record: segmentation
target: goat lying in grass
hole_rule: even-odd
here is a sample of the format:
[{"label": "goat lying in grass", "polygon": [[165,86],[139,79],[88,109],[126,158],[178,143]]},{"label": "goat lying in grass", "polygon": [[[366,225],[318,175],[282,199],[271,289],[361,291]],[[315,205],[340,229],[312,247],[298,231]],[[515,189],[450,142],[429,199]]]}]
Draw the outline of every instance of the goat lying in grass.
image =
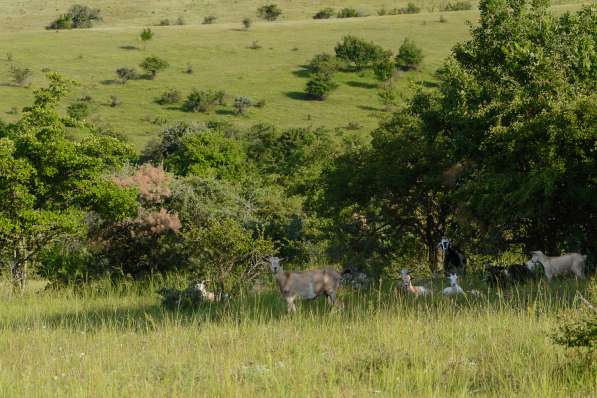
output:
[{"label": "goat lying in grass", "polygon": [[585,279],[585,265],[587,257],[588,256],[575,253],[566,254],[558,257],[551,257],[547,256],[540,251],[531,251],[532,258],[527,263],[528,269],[532,271],[536,265],[540,264],[543,265],[545,275],[549,281],[555,276],[567,274],[573,274],[578,278]]},{"label": "goat lying in grass", "polygon": [[407,292],[416,296],[425,296],[429,294],[429,290],[422,286],[412,286],[412,279],[407,270],[401,270],[401,277],[403,282],[402,287]]},{"label": "goat lying in grass", "polygon": [[490,285],[499,285],[504,286],[513,283],[523,283],[535,278],[535,274],[527,266],[519,264],[515,264],[504,267],[494,266],[490,264],[485,264],[485,271],[486,272],[485,281]]},{"label": "goat lying in grass", "polygon": [[323,269],[312,270],[301,272],[285,272],[280,264],[281,259],[277,257],[269,257],[270,264],[281,293],[287,302],[288,312],[295,312],[296,308],[294,302],[296,298],[307,299],[315,299],[321,295],[325,295],[330,305],[334,305],[336,298],[336,291],[340,283],[340,274],[334,269],[330,267]]},{"label": "goat lying in grass", "polygon": [[204,299],[211,302],[216,301],[216,295],[212,292],[208,291],[203,281],[201,281],[196,284],[196,289],[201,292],[203,299]]},{"label": "goat lying in grass", "polygon": [[444,288],[443,290],[443,294],[446,295],[450,296],[455,295],[464,294],[464,290],[458,285],[457,276],[457,275],[453,273],[448,276],[450,283],[450,287]]}]

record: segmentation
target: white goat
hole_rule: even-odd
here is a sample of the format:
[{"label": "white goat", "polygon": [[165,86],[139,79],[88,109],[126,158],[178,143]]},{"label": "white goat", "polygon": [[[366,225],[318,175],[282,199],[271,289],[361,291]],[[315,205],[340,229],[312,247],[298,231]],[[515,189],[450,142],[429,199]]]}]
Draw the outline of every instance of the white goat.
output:
[{"label": "white goat", "polygon": [[448,278],[450,281],[450,287],[444,288],[443,290],[443,294],[449,296],[455,295],[464,294],[464,290],[458,285],[457,276],[457,275],[453,273],[451,274],[450,274]]},{"label": "white goat", "polygon": [[203,281],[198,281],[195,287],[198,291],[200,291],[202,296],[204,299],[212,302],[216,300],[216,297],[214,293],[208,291]]},{"label": "white goat", "polygon": [[323,269],[312,270],[301,272],[285,272],[280,264],[282,259],[275,257],[270,257],[269,261],[281,293],[287,302],[288,312],[295,312],[296,308],[294,302],[296,298],[309,299],[314,299],[321,295],[325,295],[330,305],[334,305],[336,298],[336,291],[340,283],[340,274],[334,269],[330,267]]},{"label": "white goat", "polygon": [[526,264],[528,269],[532,271],[537,264],[542,264],[544,269],[545,274],[548,280],[551,280],[555,276],[572,273],[578,278],[585,279],[585,265],[587,257],[588,256],[577,253],[571,253],[556,257],[551,257],[547,256],[540,251],[531,252],[532,257]]},{"label": "white goat", "polygon": [[413,286],[411,277],[406,270],[401,270],[401,277],[403,281],[403,285],[402,286],[404,290],[416,296],[425,296],[430,293],[428,289],[422,286]]}]

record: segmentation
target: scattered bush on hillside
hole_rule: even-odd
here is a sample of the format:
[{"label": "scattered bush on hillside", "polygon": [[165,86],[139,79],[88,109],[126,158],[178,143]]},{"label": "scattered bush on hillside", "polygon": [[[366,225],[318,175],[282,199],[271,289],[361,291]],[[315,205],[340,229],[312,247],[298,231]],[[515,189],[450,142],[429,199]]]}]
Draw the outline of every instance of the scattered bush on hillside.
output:
[{"label": "scattered bush on hillside", "polygon": [[354,69],[359,70],[370,66],[384,57],[387,52],[380,46],[351,35],[345,35],[335,48],[335,53],[337,58],[344,61],[352,65]]},{"label": "scattered bush on hillside", "polygon": [[67,113],[69,117],[77,121],[82,121],[88,116],[90,112],[88,104],[84,102],[75,102],[67,107]]},{"label": "scattered bush on hillside", "polygon": [[143,42],[144,50],[146,47],[146,43],[151,40],[154,36],[154,35],[153,31],[149,28],[144,28],[141,32],[139,36],[140,40]]},{"label": "scattered bush on hillside", "polygon": [[237,96],[236,98],[235,96],[234,104],[235,114],[240,115],[244,114],[248,108],[249,108],[253,105],[253,101],[248,97],[244,96]]},{"label": "scattered bush on hillside", "polygon": [[144,59],[140,66],[144,70],[145,70],[148,75],[149,79],[151,80],[155,79],[157,73],[165,69],[169,66],[168,62],[156,56],[151,56]]},{"label": "scattered bush on hillside", "polygon": [[333,55],[326,53],[322,53],[314,56],[309,62],[307,66],[310,72],[317,73],[321,72],[328,73],[332,73],[338,70],[338,63],[336,59]]},{"label": "scattered bush on hillside", "polygon": [[123,67],[116,69],[116,73],[118,77],[122,84],[126,83],[129,80],[133,80],[138,78],[139,76],[137,72],[134,68]]},{"label": "scattered bush on hillside", "polygon": [[400,47],[395,59],[396,66],[403,70],[409,70],[418,68],[422,61],[424,57],[421,49],[413,41],[408,38],[406,38]]},{"label": "scattered bush on hillside", "polygon": [[223,91],[203,90],[193,90],[189,95],[183,105],[182,109],[187,112],[194,112],[209,113],[215,105],[224,105],[225,94]]},{"label": "scattered bush on hillside", "polygon": [[397,96],[394,87],[390,81],[381,85],[378,89],[378,96],[381,102],[384,106],[385,111],[389,111],[393,109],[396,105]]},{"label": "scattered bush on hillside", "polygon": [[88,28],[92,27],[93,23],[102,20],[99,9],[94,9],[81,5],[73,5],[68,11],[67,13],[62,15],[48,26],[47,29],[67,29]]},{"label": "scattered bush on hillside", "polygon": [[392,78],[393,75],[396,68],[396,64],[392,58],[392,53],[389,51],[387,51],[386,54],[373,64],[373,70],[377,79],[381,81],[386,81]]},{"label": "scattered bush on hillside", "polygon": [[108,104],[111,107],[116,107],[121,105],[122,103],[120,99],[117,96],[111,95]]},{"label": "scattered bush on hillside", "polygon": [[174,89],[169,89],[161,94],[158,98],[155,99],[155,102],[161,105],[173,104],[178,103],[181,99],[180,93],[178,90]]},{"label": "scattered bush on hillside", "polygon": [[249,30],[252,25],[252,19],[248,17],[244,17],[242,21],[242,24],[245,30]]},{"label": "scattered bush on hillside", "polygon": [[28,68],[20,67],[11,64],[10,71],[11,79],[15,85],[19,86],[23,86],[32,75],[33,74],[32,70]]},{"label": "scattered bush on hillside", "polygon": [[176,25],[183,26],[181,25],[185,25],[185,21],[182,16],[181,18],[180,15],[176,20]]},{"label": "scattered bush on hillside", "polygon": [[159,25],[160,26],[170,26],[171,24],[170,20],[166,18],[167,19],[164,19],[160,20]]},{"label": "scattered bush on hillside", "polygon": [[331,91],[338,87],[336,83],[335,83],[331,74],[327,73],[322,73],[320,72],[313,75],[307,83],[305,90],[309,98],[322,101],[326,99]]},{"label": "scattered bush on hillside", "polygon": [[415,14],[420,13],[421,10],[422,9],[413,3],[408,3],[407,7],[403,8],[397,8],[389,9],[389,10],[384,7],[377,12],[379,16],[388,15],[394,15],[411,14]]},{"label": "scattered bush on hillside", "polygon": [[328,8],[330,7],[326,8],[325,8],[317,12],[313,17],[313,19],[328,19],[335,15],[335,10],[332,8]]},{"label": "scattered bush on hillside", "polygon": [[337,18],[353,18],[362,16],[364,16],[359,14],[359,13],[356,9],[352,8],[344,8],[340,10],[339,10],[337,14]]},{"label": "scattered bush on hillside", "polygon": [[448,3],[440,7],[440,11],[449,11],[447,12],[453,11],[470,10],[474,7],[470,1],[459,1],[452,3]]},{"label": "scattered bush on hillside", "polygon": [[202,24],[212,24],[216,21],[217,17],[213,15],[208,15],[210,16],[205,16],[203,20]]},{"label": "scattered bush on hillside", "polygon": [[277,19],[282,13],[281,9],[275,4],[269,4],[261,7],[257,10],[257,14],[259,17],[268,21],[273,21]]}]

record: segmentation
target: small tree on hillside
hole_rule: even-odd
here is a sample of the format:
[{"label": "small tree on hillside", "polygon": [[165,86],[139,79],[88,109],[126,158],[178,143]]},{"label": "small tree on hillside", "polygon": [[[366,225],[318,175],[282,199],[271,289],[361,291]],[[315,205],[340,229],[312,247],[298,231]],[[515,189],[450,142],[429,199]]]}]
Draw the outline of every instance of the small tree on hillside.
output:
[{"label": "small tree on hillside", "polygon": [[307,83],[305,91],[310,98],[318,100],[325,100],[330,92],[337,88],[337,84],[333,80],[333,76],[328,73],[315,73]]},{"label": "small tree on hillside", "polygon": [[260,7],[257,11],[257,15],[262,18],[268,21],[273,21],[277,19],[282,13],[281,9],[275,4],[270,4]]},{"label": "small tree on hillside", "polygon": [[12,65],[10,69],[10,73],[13,81],[14,83],[15,84],[19,86],[23,86],[30,77],[31,77],[32,73],[31,69],[27,68],[23,68]]},{"label": "small tree on hillside", "polygon": [[151,40],[154,36],[154,35],[153,31],[149,28],[144,28],[140,34],[139,36],[141,41],[143,42],[143,47],[145,50],[147,42]]},{"label": "small tree on hillside", "polygon": [[128,80],[137,79],[138,77],[137,71],[133,68],[123,67],[116,69],[116,73],[119,79],[122,84],[126,83]]},{"label": "small tree on hillside", "polygon": [[245,30],[249,30],[252,25],[252,21],[251,18],[245,17],[242,21],[243,26]]},{"label": "small tree on hillside", "polygon": [[99,9],[93,9],[89,7],[81,5],[73,5],[66,14],[62,15],[50,24],[46,29],[63,29],[84,28],[88,28],[92,27],[93,23],[102,20]]},{"label": "small tree on hillside", "polygon": [[379,60],[373,65],[373,69],[377,79],[381,81],[386,81],[392,78],[393,74],[395,70],[396,66],[392,57],[391,52],[387,52],[386,55]]},{"label": "small tree on hillside", "polygon": [[418,68],[423,59],[423,54],[421,49],[410,39],[406,38],[400,48],[395,60],[397,67],[403,70],[409,70]]},{"label": "small tree on hillside", "polygon": [[381,47],[375,44],[351,35],[348,35],[343,37],[342,41],[337,44],[335,48],[336,57],[349,63],[357,70],[359,70],[370,66],[381,59],[386,55],[386,51]]},{"label": "small tree on hillside", "polygon": [[165,69],[169,66],[168,62],[160,58],[155,56],[151,56],[146,58],[140,65],[141,68],[147,72],[149,77],[151,80],[155,79],[157,73]]}]

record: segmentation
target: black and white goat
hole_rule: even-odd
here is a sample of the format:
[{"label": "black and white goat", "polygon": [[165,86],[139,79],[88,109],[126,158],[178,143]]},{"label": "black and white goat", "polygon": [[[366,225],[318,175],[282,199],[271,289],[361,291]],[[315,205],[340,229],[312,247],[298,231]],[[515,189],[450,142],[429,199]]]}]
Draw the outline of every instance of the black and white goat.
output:
[{"label": "black and white goat", "polygon": [[466,272],[467,260],[465,256],[462,251],[455,247],[449,239],[444,236],[439,243],[437,247],[443,254],[443,266],[445,275],[448,276],[451,274],[465,274]]},{"label": "black and white goat", "polygon": [[495,285],[505,286],[514,283],[523,283],[535,279],[535,274],[527,266],[520,264],[509,265],[504,267],[491,265],[492,264],[485,264],[485,281],[490,285],[497,286]]}]

